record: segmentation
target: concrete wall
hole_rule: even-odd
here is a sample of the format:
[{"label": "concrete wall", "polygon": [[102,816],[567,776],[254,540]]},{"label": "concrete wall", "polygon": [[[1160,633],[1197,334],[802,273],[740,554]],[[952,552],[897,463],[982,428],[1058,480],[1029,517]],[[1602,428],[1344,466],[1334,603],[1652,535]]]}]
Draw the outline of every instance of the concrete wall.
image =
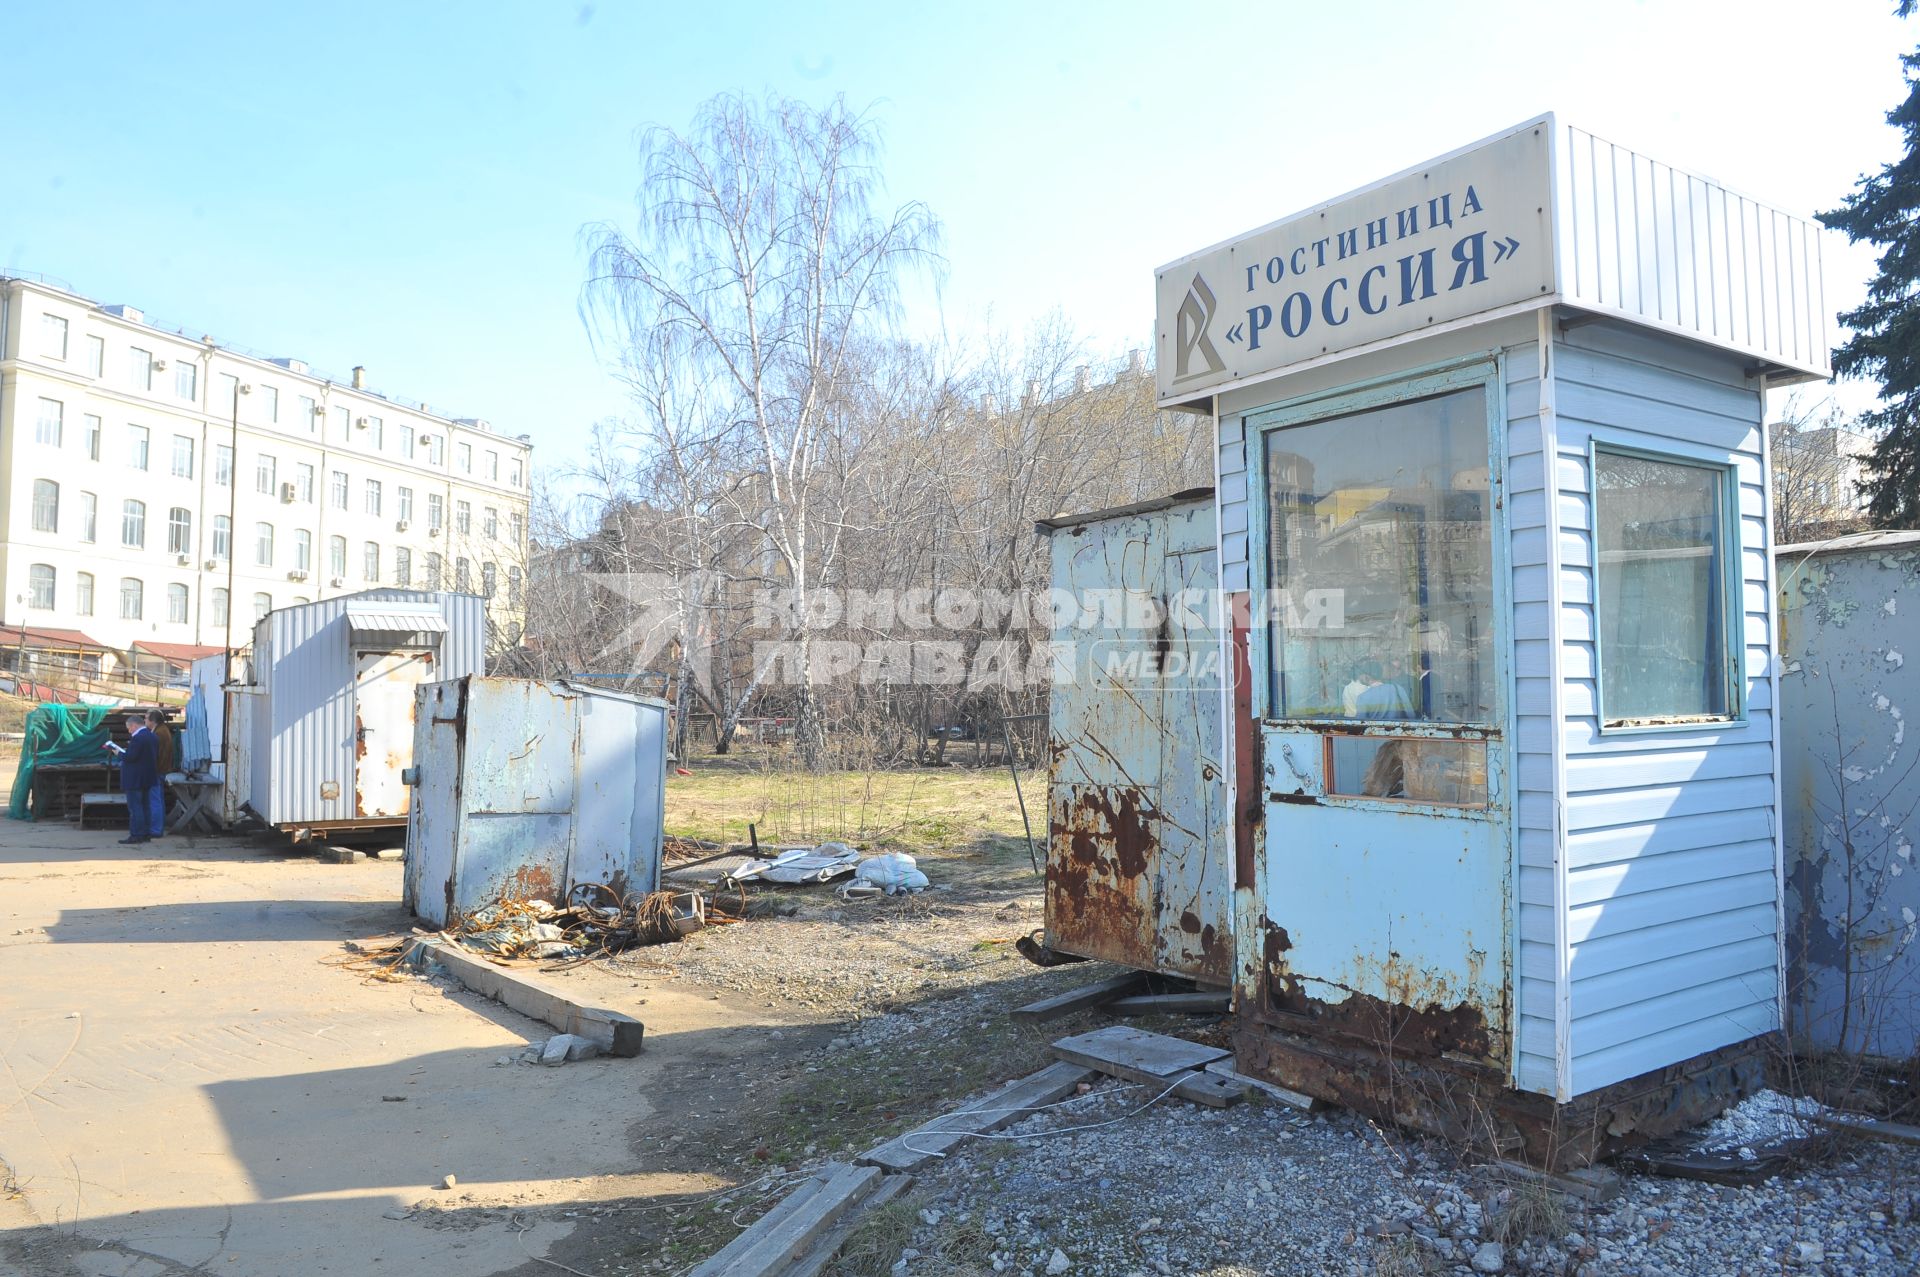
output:
[{"label": "concrete wall", "polygon": [[1784,664],[1780,700],[1785,829],[1789,1022],[1795,1034],[1813,1046],[1905,1058],[1920,1050],[1920,945],[1916,945],[1920,882],[1912,851],[1920,805],[1919,742],[1909,742],[1905,716],[1920,704],[1920,649],[1914,618],[1920,613],[1920,532],[1868,534],[1819,545],[1781,547],[1776,554]]}]

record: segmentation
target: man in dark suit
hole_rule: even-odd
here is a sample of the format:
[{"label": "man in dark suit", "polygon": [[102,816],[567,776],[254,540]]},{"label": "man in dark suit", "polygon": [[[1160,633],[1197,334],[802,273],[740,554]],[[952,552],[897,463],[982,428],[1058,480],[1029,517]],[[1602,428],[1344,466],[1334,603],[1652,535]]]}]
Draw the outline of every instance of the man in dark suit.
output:
[{"label": "man in dark suit", "polygon": [[164,832],[163,799],[158,768],[158,740],[142,716],[132,715],[126,720],[131,736],[122,758],[121,782],[129,810],[129,836],[119,841],[129,844],[142,844]]}]

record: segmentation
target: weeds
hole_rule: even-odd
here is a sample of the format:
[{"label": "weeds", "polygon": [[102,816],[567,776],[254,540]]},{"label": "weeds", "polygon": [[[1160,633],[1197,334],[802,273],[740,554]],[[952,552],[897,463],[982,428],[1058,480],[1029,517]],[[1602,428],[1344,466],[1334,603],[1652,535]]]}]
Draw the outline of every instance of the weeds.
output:
[{"label": "weeds", "polygon": [[1504,1202],[1488,1215],[1486,1227],[1488,1237],[1505,1245],[1514,1245],[1534,1239],[1556,1240],[1566,1235],[1570,1227],[1566,1201],[1563,1195],[1546,1184],[1522,1179],[1511,1186]]}]

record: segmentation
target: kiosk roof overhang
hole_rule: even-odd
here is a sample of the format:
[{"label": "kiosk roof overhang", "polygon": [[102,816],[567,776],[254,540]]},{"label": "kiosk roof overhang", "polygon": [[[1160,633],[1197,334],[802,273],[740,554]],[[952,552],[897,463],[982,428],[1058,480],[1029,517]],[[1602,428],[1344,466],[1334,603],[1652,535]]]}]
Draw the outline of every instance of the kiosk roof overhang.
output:
[{"label": "kiosk roof overhang", "polygon": [[1732,190],[1715,180],[1662,163],[1564,123],[1550,113],[1161,267],[1156,273],[1157,393],[1161,407],[1193,407],[1222,392],[1511,315],[1556,306],[1620,320],[1746,356],[1751,372],[1778,384],[1829,378],[1833,331],[1822,287],[1823,227]]}]

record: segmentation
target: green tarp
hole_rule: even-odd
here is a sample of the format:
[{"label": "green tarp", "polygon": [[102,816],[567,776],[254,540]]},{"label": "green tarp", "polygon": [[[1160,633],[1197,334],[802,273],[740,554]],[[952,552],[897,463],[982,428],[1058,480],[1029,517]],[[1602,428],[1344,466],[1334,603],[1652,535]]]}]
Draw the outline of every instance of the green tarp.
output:
[{"label": "green tarp", "polygon": [[34,773],[38,766],[81,763],[98,765],[109,761],[103,749],[110,737],[110,720],[117,707],[99,705],[44,703],[27,714],[21,756],[11,793],[9,817],[20,821],[34,818],[28,807]]}]

